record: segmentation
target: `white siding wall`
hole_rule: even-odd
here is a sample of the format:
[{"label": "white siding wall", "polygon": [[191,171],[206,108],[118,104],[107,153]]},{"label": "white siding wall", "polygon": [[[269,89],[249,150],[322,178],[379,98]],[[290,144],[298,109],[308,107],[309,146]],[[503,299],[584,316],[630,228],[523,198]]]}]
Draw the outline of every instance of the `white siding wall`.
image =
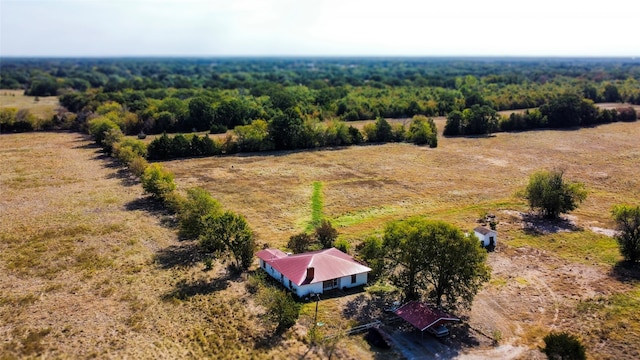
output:
[{"label": "white siding wall", "polygon": [[494,239],[494,244],[497,245],[497,233],[493,232],[490,232],[486,235],[482,235],[481,233],[477,232],[474,231],[475,235],[479,238],[482,243],[482,247],[483,245],[485,247],[489,245],[489,241],[490,237],[493,237]]},{"label": "white siding wall", "polygon": [[294,283],[294,287],[296,288],[296,293],[299,297],[303,297],[308,295],[312,293],[317,294],[321,294],[323,291],[323,286],[322,282],[318,283],[314,283],[300,286],[301,287],[296,287]]},{"label": "white siding wall", "polygon": [[339,288],[341,289],[347,287],[345,288],[350,288],[359,286],[364,285],[367,283],[367,273],[362,273],[360,274],[356,274],[356,279],[355,283],[352,283],[352,277],[348,276],[340,278],[339,284]]},{"label": "white siding wall", "polygon": [[474,232],[477,238],[479,239],[482,244],[482,246],[486,246],[487,243],[488,245],[488,239],[485,239],[485,236],[482,234],[478,232]]},{"label": "white siding wall", "polygon": [[[306,296],[312,293],[317,294],[323,293],[323,283],[321,282],[298,286],[292,282],[291,290],[297,294],[301,298]],[[367,283],[367,273],[361,273],[356,275],[356,283],[351,283],[351,276],[348,276],[340,278],[338,284],[338,288],[342,289],[343,287],[349,288],[364,285]],[[281,274],[260,258],[260,267],[268,273],[272,277],[282,284],[285,288],[289,289],[289,279],[283,275],[281,282]]]}]

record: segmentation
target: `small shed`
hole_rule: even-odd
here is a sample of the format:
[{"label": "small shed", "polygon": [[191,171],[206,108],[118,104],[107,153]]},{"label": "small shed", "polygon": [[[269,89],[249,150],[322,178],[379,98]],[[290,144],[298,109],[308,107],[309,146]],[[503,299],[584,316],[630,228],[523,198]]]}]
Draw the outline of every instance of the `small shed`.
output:
[{"label": "small shed", "polygon": [[497,242],[497,231],[481,226],[474,228],[474,233],[480,240],[481,246],[490,249],[495,249]]},{"label": "small shed", "polygon": [[422,332],[430,328],[452,322],[458,322],[461,320],[437,308],[425,303],[417,301],[410,301],[399,308],[395,310],[395,314],[409,323]]}]

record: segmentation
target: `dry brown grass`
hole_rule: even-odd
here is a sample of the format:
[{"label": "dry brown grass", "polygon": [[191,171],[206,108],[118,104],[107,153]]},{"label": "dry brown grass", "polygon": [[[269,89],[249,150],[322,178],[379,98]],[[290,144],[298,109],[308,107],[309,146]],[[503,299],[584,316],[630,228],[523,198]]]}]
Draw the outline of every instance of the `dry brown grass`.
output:
[{"label": "dry brown grass", "polygon": [[[584,182],[590,193],[586,201],[575,213],[580,222],[603,227],[611,227],[609,212],[612,205],[626,201],[638,201],[640,193],[636,165],[640,159],[637,137],[640,133],[640,123],[618,124],[571,131],[536,131],[517,133],[501,133],[485,138],[441,138],[437,150],[405,144],[389,144],[381,146],[364,146],[306,152],[273,153],[171,161],[164,165],[175,173],[179,187],[203,186],[225,205],[247,216],[260,239],[273,245],[283,245],[290,235],[303,229],[310,217],[310,200],[313,181],[321,181],[324,185],[324,215],[338,223],[342,236],[357,240],[362,234],[381,229],[386,221],[416,214],[447,220],[467,229],[472,228],[480,211],[504,209],[525,210],[525,203],[513,195],[528,182],[529,174],[539,169],[563,168],[568,180]],[[443,119],[438,119],[438,128],[443,128]]]},{"label": "dry brown grass", "polygon": [[36,101],[36,97],[30,96],[25,96],[23,90],[6,90],[0,89],[0,108],[10,107],[18,109],[27,109],[39,119],[50,119],[54,114],[56,109],[59,105],[57,96],[42,97],[38,97],[38,101]]},{"label": "dry brown grass", "polygon": [[[78,134],[31,133],[0,136],[0,272],[0,352],[3,358],[43,357],[84,358],[90,357],[133,358],[160,358],[245,357],[251,353],[257,358],[282,358],[282,347],[254,349],[267,335],[256,313],[249,311],[251,299],[246,298],[245,284],[240,279],[227,276],[223,264],[206,273],[192,243],[178,243],[175,229],[171,228],[172,219],[146,199],[139,184],[125,176],[88,141]],[[291,354],[308,349],[297,338],[286,335],[283,341],[290,341],[297,348]]]},{"label": "dry brown grass", "polygon": [[[205,356],[275,358],[300,357],[310,349],[304,340],[311,316],[307,308],[297,328],[281,337],[269,338],[256,307],[240,279],[229,278],[220,264],[207,273],[191,243],[177,242],[172,218],[147,201],[139,185],[124,175],[78,134],[32,133],[0,136],[0,272],[0,350],[8,356],[176,358]],[[163,165],[174,172],[179,189],[202,185],[227,208],[245,215],[261,242],[284,246],[289,236],[304,229],[311,217],[311,198],[314,180],[323,182],[324,214],[335,222],[342,237],[356,243],[368,235],[382,230],[387,221],[417,215],[446,220],[468,230],[475,226],[477,215],[488,210],[499,215],[500,244],[530,248],[522,254],[507,246],[490,261],[501,272],[477,301],[511,322],[501,330],[505,340],[535,347],[539,336],[551,326],[543,321],[557,308],[561,317],[571,313],[571,304],[597,293],[605,297],[626,291],[635,285],[619,285],[607,274],[609,264],[598,259],[575,263],[571,257],[558,256],[566,246],[544,251],[544,245],[529,239],[507,211],[527,210],[523,201],[513,196],[533,171],[543,168],[565,168],[567,178],[585,183],[590,196],[574,214],[578,226],[611,228],[609,209],[618,202],[640,203],[638,176],[640,122],[569,131],[543,131],[503,134],[485,138],[441,138],[437,149],[399,144],[301,152],[259,154],[171,161]],[[359,337],[340,339],[335,352],[346,358],[370,358],[375,356]],[[326,331],[338,331],[352,322],[339,315],[343,299],[324,300],[320,314],[333,324]],[[545,316],[529,314],[530,307],[517,307],[518,293],[541,297]],[[568,286],[576,277],[564,277],[575,268],[594,276],[585,280],[594,294],[578,294],[581,288]],[[639,335],[634,332],[620,340],[612,340],[605,349],[627,349]],[[542,262],[546,265],[510,278],[519,268],[516,259],[526,260],[530,267]],[[571,319],[555,325],[580,332]],[[504,306],[514,313],[503,313],[489,300],[496,299]],[[552,295],[539,296],[545,284],[555,290]],[[311,350],[306,357],[321,357],[322,350]],[[558,233],[554,238],[559,241],[575,241]],[[565,274],[559,281],[554,270]],[[437,119],[439,130],[444,120]],[[590,351],[600,351],[588,344]]]}]

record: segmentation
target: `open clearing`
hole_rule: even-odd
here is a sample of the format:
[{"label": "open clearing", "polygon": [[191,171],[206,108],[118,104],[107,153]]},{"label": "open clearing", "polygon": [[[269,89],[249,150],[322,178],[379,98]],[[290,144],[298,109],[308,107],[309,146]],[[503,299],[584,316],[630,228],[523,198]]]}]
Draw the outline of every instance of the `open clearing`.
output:
[{"label": "open clearing", "polygon": [[[616,266],[620,259],[614,240],[590,229],[611,229],[610,208],[617,203],[639,204],[640,123],[618,123],[579,130],[502,133],[486,138],[440,138],[437,150],[400,143],[303,152],[283,152],[171,161],[162,164],[175,173],[179,189],[202,185],[227,208],[245,215],[257,236],[259,245],[283,246],[291,235],[304,230],[311,219],[311,198],[315,182],[321,182],[324,202],[323,213],[354,246],[365,237],[382,231],[386,222],[417,214],[447,221],[471,231],[481,213],[492,212],[498,218],[498,250],[488,256],[493,275],[468,312],[459,313],[466,319],[445,342],[449,356],[465,359],[492,358],[544,358],[536,348],[550,330],[567,330],[582,337],[591,358],[640,358],[640,287],[637,274]],[[360,336],[338,337],[336,346],[309,347],[306,338],[316,304],[305,304],[299,324],[282,337],[273,337],[261,320],[262,311],[247,294],[242,278],[229,277],[221,264],[206,273],[192,242],[178,242],[172,219],[146,199],[140,187],[80,135],[67,133],[32,133],[0,136],[0,270],[6,275],[0,278],[0,350],[7,358],[31,356],[74,357],[196,358],[200,357],[323,358],[331,351],[339,358],[393,358],[401,355],[374,351]],[[514,196],[535,169],[563,168],[568,180],[584,182],[589,192],[587,200],[564,223],[540,224],[521,214],[527,210],[523,201]],[[380,315],[379,299],[365,292],[320,301],[318,319],[324,322],[323,335],[329,335]]]},{"label": "open clearing", "polygon": [[57,96],[39,97],[28,96],[24,96],[24,90],[14,90],[0,89],[0,108],[4,108],[6,107],[19,109],[27,109],[39,119],[50,119],[54,114],[56,109],[59,105]]}]

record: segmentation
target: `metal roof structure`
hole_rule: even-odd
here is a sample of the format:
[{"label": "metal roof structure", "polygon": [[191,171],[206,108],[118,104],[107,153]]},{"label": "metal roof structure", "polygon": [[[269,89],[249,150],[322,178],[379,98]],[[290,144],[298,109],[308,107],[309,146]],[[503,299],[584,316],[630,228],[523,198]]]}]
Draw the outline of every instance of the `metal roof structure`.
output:
[{"label": "metal roof structure", "polygon": [[485,227],[480,226],[475,228],[474,227],[474,231],[479,233],[483,235],[486,235],[490,233],[496,233],[496,231],[489,229]]},{"label": "metal roof structure", "polygon": [[289,255],[277,249],[265,249],[256,253],[257,258],[258,257],[299,286],[302,285],[316,283],[352,275],[364,273],[371,271],[370,268],[359,263],[350,256],[335,248],[321,250],[299,254]]},{"label": "metal roof structure", "polygon": [[397,315],[421,331],[423,331],[435,325],[445,322],[456,322],[461,320],[441,310],[422,302],[414,301],[410,301],[393,312]]}]

